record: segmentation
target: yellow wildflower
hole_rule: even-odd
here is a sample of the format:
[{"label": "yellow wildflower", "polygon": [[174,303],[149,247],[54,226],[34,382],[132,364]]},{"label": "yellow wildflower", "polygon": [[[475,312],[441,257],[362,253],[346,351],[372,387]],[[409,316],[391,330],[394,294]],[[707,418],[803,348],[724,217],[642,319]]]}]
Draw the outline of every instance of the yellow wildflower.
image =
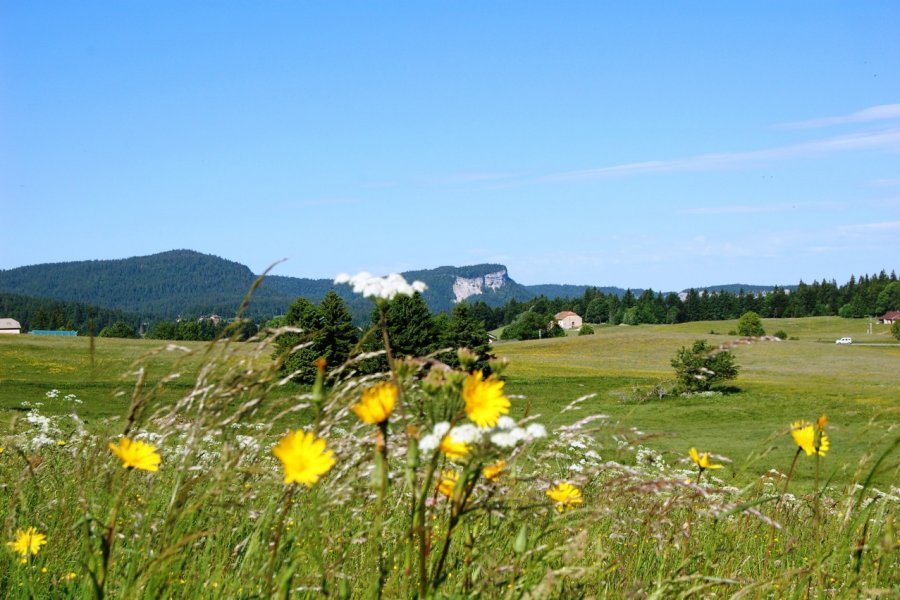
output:
[{"label": "yellow wildflower", "polygon": [[463,386],[463,398],[465,402],[465,411],[470,420],[480,427],[495,427],[500,416],[508,413],[510,408],[510,401],[503,393],[504,382],[491,376],[484,380],[483,371],[477,371],[467,377]]},{"label": "yellow wildflower", "polygon": [[445,435],[442,440],[439,448],[441,452],[451,460],[456,461],[463,459],[469,454],[470,449],[468,444],[453,440],[450,435]]},{"label": "yellow wildflower", "polygon": [[110,449],[122,462],[124,468],[135,468],[152,472],[158,471],[158,467],[161,461],[161,458],[154,445],[147,444],[141,441],[133,441],[123,436],[117,445],[112,443],[108,444]]},{"label": "yellow wildflower", "polygon": [[491,464],[485,466],[482,470],[483,475],[487,481],[493,481],[499,477],[507,464],[505,460],[501,459]]},{"label": "yellow wildflower", "polygon": [[791,434],[793,439],[797,446],[805,452],[809,456],[816,454],[820,456],[825,456],[829,448],[829,442],[827,434],[824,431],[824,421],[817,445],[816,432],[813,425],[802,420],[791,423]]},{"label": "yellow wildflower", "polygon": [[387,421],[393,411],[398,395],[398,388],[393,383],[385,382],[366,389],[363,393],[360,402],[351,406],[351,410],[365,423],[372,424],[379,424]]},{"label": "yellow wildflower", "polygon": [[326,443],[324,439],[317,438],[314,433],[308,433],[298,430],[287,434],[272,450],[273,454],[281,461],[284,471],[284,484],[301,483],[310,487],[316,483],[320,477],[331,469],[335,463],[332,450],[326,450]]},{"label": "yellow wildflower", "polygon": [[582,493],[580,489],[567,482],[563,482],[547,490],[546,495],[552,499],[556,504],[556,510],[561,513],[567,508],[573,508],[577,505],[583,503]]},{"label": "yellow wildflower", "polygon": [[24,562],[28,555],[36,555],[39,551],[41,547],[47,543],[45,534],[39,533],[34,527],[30,527],[26,530],[17,530],[15,540],[7,543],[10,548],[21,556]]},{"label": "yellow wildflower", "polygon": [[454,470],[443,470],[439,481],[437,487],[438,492],[442,494],[448,498],[452,498],[453,492],[460,475]]},{"label": "yellow wildflower", "polygon": [[690,458],[701,470],[710,469],[716,469],[723,468],[723,465],[710,463],[709,452],[704,452],[702,457],[693,446],[689,451]]}]

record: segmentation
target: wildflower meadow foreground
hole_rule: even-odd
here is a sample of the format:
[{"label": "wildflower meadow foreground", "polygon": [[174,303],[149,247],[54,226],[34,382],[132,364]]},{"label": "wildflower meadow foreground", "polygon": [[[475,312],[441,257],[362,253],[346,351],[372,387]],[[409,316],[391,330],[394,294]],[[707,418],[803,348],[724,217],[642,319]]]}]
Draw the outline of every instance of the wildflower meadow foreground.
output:
[{"label": "wildflower meadow foreground", "polygon": [[[899,488],[875,489],[876,474],[896,471],[897,428],[885,451],[862,456],[852,484],[835,486],[825,476],[832,440],[826,415],[802,415],[761,443],[757,456],[728,458],[698,444],[674,462],[622,434],[628,426],[589,411],[590,396],[574,399],[560,409],[572,419],[550,431],[539,414],[529,414],[527,399],[506,395],[502,360],[477,369],[473,354],[460,349],[458,369],[428,357],[394,357],[385,332],[373,332],[385,337],[385,352],[362,353],[327,373],[322,360],[312,389],[288,398],[272,393],[288,381],[271,355],[275,338],[289,329],[264,332],[253,342],[253,353],[227,337],[209,345],[196,381],[176,403],[160,401],[159,392],[178,372],[149,387],[141,362],[133,366],[130,407],[115,432],[81,421],[73,398],[70,416],[47,418],[36,405],[26,406],[13,435],[0,439],[1,598],[108,598],[467,597],[502,598],[654,597],[819,598],[896,597],[900,591]],[[362,275],[340,278],[381,306],[395,295],[421,292],[421,283]],[[761,472],[742,488],[728,486],[715,475],[748,462]],[[813,490],[791,490],[793,472],[804,459],[816,467]],[[356,365],[383,354],[389,369],[363,375]],[[187,348],[171,345],[157,351],[189,353]]]}]

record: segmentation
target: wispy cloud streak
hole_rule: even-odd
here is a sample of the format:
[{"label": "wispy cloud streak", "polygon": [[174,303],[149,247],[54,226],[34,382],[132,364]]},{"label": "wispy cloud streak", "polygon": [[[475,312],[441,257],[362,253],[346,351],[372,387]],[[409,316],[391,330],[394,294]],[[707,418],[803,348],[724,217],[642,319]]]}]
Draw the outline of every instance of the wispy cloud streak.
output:
[{"label": "wispy cloud streak", "polygon": [[849,151],[880,149],[900,151],[900,126],[879,130],[841,135],[813,141],[777,147],[741,152],[711,153],[676,159],[639,162],[554,174],[539,178],[535,182],[542,183],[572,181],[597,180],[660,173],[695,172],[729,169],[749,164],[821,156]]},{"label": "wispy cloud streak", "polygon": [[811,209],[822,210],[834,210],[846,208],[846,204],[835,202],[808,202],[802,203],[759,205],[738,205],[686,208],[675,211],[679,214],[692,215],[739,215],[762,214],[783,213],[795,210],[807,210]]},{"label": "wispy cloud streak", "polygon": [[900,104],[885,104],[866,108],[862,110],[846,115],[835,116],[781,124],[777,125],[776,128],[781,129],[806,129],[819,128],[845,124],[861,123],[884,120],[900,119]]}]

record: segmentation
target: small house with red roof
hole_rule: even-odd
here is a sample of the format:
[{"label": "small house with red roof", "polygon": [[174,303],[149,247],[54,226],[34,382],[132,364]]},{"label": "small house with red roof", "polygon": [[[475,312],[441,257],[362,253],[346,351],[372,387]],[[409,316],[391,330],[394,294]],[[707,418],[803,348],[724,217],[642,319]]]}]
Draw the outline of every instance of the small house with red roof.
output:
[{"label": "small house with red roof", "polygon": [[557,322],[562,329],[579,329],[583,324],[582,317],[571,311],[563,311],[556,314],[554,317]]},{"label": "small house with red roof", "polygon": [[879,323],[886,324],[892,324],[900,320],[900,311],[890,311],[879,317]]}]

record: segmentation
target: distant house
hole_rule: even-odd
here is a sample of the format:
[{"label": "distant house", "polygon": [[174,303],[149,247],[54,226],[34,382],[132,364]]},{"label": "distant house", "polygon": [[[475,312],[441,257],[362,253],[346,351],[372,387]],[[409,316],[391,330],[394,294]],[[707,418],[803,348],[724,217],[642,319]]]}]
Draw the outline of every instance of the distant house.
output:
[{"label": "distant house", "polygon": [[879,323],[886,324],[892,324],[900,320],[900,311],[889,311],[879,318]]},{"label": "distant house", "polygon": [[563,311],[556,314],[554,317],[557,322],[562,329],[579,329],[583,324],[582,317],[571,311]]},{"label": "distant house", "polygon": [[21,334],[21,326],[19,322],[11,318],[0,318],[0,334]]}]

